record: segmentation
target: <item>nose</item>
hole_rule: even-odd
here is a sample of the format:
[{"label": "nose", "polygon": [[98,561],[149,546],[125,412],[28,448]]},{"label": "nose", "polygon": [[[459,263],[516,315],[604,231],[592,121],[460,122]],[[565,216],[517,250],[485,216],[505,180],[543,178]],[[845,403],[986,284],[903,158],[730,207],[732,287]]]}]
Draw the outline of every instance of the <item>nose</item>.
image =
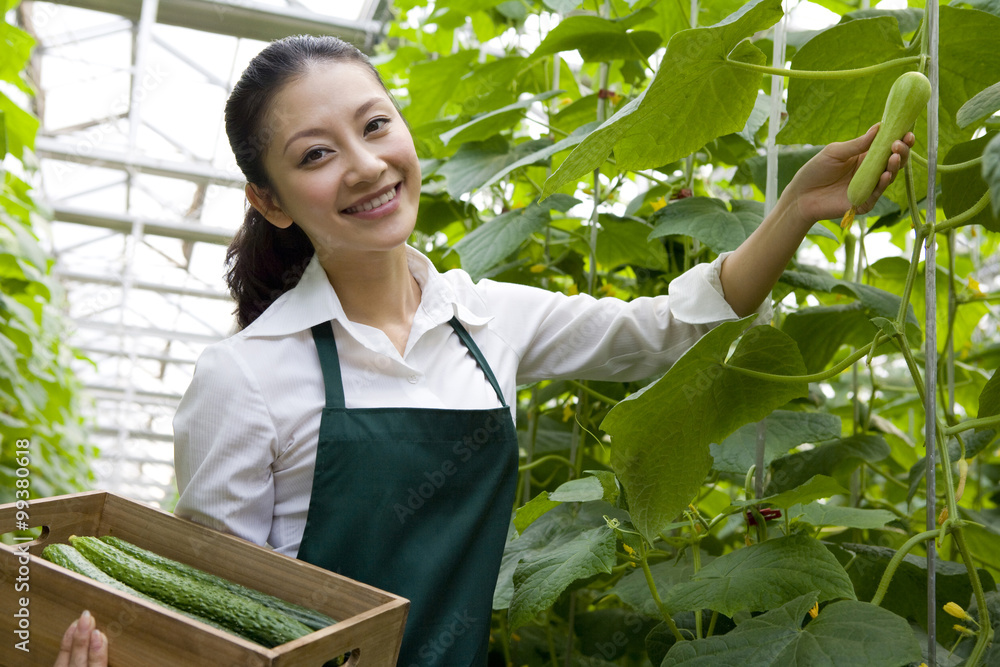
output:
[{"label": "nose", "polygon": [[346,184],[352,185],[378,181],[388,165],[374,147],[362,143],[352,149],[351,154],[350,166],[345,177]]}]

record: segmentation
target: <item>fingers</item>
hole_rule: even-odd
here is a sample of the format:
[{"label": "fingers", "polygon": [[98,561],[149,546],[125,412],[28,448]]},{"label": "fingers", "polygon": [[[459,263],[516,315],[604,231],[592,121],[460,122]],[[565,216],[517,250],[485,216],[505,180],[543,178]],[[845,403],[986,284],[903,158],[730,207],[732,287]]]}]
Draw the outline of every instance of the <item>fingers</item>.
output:
[{"label": "fingers", "polygon": [[96,624],[89,612],[85,610],[80,617],[69,626],[63,636],[60,647],[60,651],[53,667],[107,667],[108,645],[105,635],[100,631],[96,629]]}]

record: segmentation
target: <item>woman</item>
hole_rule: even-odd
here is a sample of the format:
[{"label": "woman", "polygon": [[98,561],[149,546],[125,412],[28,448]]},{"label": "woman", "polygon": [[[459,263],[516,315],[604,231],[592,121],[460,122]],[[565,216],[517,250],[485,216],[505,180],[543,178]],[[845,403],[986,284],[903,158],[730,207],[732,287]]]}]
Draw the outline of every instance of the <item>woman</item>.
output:
[{"label": "woman", "polygon": [[[492,598],[512,508],[518,453],[513,417],[517,385],[559,377],[633,381],[661,373],[716,323],[757,312],[766,323],[771,313],[765,298],[814,221],[838,217],[848,208],[846,185],[877,130],[849,142],[829,145],[798,173],[771,214],[739,249],[672,281],[669,296],[624,301],[562,294],[485,280],[475,285],[464,271],[437,272],[429,260],[405,244],[415,226],[421,183],[419,164],[408,128],[373,67],[358,50],[333,38],[293,37],[270,44],[249,64],[226,105],[227,135],[248,184],[246,220],[229,250],[229,284],[237,303],[239,333],[206,349],[175,417],[175,464],[180,497],[175,513],[401,595],[412,601],[398,664],[483,665],[486,659]],[[912,135],[899,142],[867,210],[893,179],[907,155]]]},{"label": "woman", "polygon": [[60,650],[53,667],[106,667],[108,659],[108,641],[106,635],[101,631],[97,629],[95,620],[89,611],[84,610],[78,620],[73,621],[64,633],[61,643]]}]

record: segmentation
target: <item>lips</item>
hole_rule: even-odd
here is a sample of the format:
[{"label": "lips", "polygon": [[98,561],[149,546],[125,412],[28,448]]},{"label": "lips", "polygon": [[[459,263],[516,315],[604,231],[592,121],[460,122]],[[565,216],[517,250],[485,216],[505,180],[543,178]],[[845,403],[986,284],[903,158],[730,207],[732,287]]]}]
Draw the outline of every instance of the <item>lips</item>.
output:
[{"label": "lips", "polygon": [[386,191],[368,200],[350,207],[343,210],[344,214],[351,214],[369,211],[384,205],[393,200],[398,193],[399,184],[395,185]]}]

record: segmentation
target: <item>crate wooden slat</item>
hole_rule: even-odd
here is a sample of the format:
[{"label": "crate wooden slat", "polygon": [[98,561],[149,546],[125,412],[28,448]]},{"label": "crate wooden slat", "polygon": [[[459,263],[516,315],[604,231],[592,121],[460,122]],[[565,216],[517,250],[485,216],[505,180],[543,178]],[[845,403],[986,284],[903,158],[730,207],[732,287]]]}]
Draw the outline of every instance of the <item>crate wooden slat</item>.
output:
[{"label": "crate wooden slat", "polygon": [[[18,545],[0,545],[0,635],[6,638],[0,648],[0,665],[52,665],[64,630],[86,608],[97,618],[98,627],[108,635],[111,667],[188,667],[196,664],[223,667],[320,667],[329,659],[352,652],[349,664],[364,667],[389,667],[395,665],[409,604],[407,600],[336,574],[108,492],[96,491],[31,501],[28,509],[31,527],[43,527],[39,539],[26,543],[29,556],[22,556]],[[335,624],[270,650],[51,564],[40,557],[41,550],[49,543],[66,543],[71,535],[114,535],[152,551],[275,596],[319,611],[339,621]],[[14,648],[20,597],[29,600],[30,655]],[[0,505],[0,535],[15,531],[16,505]],[[18,592],[15,588],[23,560],[28,565],[27,592]]]}]

